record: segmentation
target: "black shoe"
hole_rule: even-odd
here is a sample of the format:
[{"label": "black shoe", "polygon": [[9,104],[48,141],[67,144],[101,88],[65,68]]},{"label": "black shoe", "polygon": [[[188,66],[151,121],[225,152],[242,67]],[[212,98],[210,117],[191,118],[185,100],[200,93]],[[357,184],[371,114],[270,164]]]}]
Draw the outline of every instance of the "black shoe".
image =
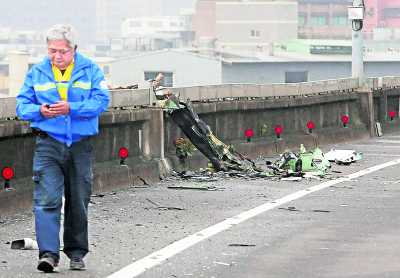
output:
[{"label": "black shoe", "polygon": [[82,258],[76,257],[72,257],[70,261],[70,270],[85,270],[85,264]]},{"label": "black shoe", "polygon": [[48,255],[44,255],[41,259],[40,257],[38,264],[37,269],[46,273],[50,273],[54,271],[54,268],[58,265],[54,257]]}]

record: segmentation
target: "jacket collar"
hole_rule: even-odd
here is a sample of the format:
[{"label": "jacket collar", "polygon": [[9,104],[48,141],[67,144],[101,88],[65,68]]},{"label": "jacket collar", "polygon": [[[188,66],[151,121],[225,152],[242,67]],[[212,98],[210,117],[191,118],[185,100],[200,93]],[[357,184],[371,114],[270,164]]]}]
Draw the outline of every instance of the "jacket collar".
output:
[{"label": "jacket collar", "polygon": [[[82,69],[86,67],[90,66],[90,60],[83,56],[79,53],[75,53],[74,60],[75,65],[73,70],[72,75],[71,81],[75,80],[81,76],[76,74]],[[37,65],[37,68],[51,79],[53,80],[54,78],[52,70],[52,66],[49,57],[45,57],[42,62]]]}]

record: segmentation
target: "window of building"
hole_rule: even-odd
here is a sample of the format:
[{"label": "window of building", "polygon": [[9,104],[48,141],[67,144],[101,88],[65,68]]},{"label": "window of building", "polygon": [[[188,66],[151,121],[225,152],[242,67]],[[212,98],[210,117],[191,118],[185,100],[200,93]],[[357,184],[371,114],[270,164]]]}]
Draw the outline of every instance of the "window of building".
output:
[{"label": "window of building", "polygon": [[260,31],[258,30],[251,30],[250,33],[250,37],[256,37],[256,38],[260,37]]},{"label": "window of building", "polygon": [[163,25],[164,24],[160,21],[149,21],[148,24],[148,26],[156,28],[162,27]]},{"label": "window of building", "polygon": [[344,26],[348,25],[348,21],[349,23],[347,16],[343,15],[339,15],[341,16],[333,16],[332,19],[332,25],[340,26]]},{"label": "window of building", "polygon": [[327,15],[312,15],[310,19],[310,24],[314,26],[322,26],[327,25]]},{"label": "window of building", "polygon": [[298,21],[299,26],[305,26],[307,22],[307,18],[305,14],[299,14]]},{"label": "window of building", "polygon": [[308,71],[293,71],[291,72],[285,72],[285,83],[292,83],[307,82],[308,80]]},{"label": "window of building", "polygon": [[129,26],[133,28],[137,27],[141,27],[142,23],[141,25],[141,22],[137,21],[131,21],[129,25],[131,25]]},{"label": "window of building", "polygon": [[400,8],[387,8],[383,9],[383,17],[386,18],[400,18]]},{"label": "window of building", "polygon": [[165,76],[164,77],[160,85],[166,87],[173,87],[173,73],[171,72],[152,71],[145,71],[144,74],[144,78],[147,82],[147,80],[155,79],[158,74],[161,73]]},{"label": "window of building", "polygon": [[110,73],[110,69],[109,65],[104,65],[103,68],[103,72],[106,76],[107,75]]}]

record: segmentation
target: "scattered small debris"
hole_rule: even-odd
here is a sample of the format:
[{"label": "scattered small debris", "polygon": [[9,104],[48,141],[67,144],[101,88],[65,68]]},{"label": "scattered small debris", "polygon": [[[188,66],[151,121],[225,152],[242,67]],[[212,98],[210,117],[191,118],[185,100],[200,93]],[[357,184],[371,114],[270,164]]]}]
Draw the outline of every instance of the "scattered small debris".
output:
[{"label": "scattered small debris", "polygon": [[354,189],[354,187],[350,186],[337,186],[333,185],[329,187],[333,188],[346,189]]},{"label": "scattered small debris", "polygon": [[159,206],[161,207],[157,207],[157,209],[162,210],[185,210],[184,208],[176,207],[167,207]]},{"label": "scattered small debris", "polygon": [[30,250],[36,250],[38,249],[38,245],[36,241],[30,238],[22,238],[24,239],[15,240],[11,242],[11,249]]},{"label": "scattered small debris", "polygon": [[288,177],[284,178],[281,178],[281,181],[301,181],[302,179],[302,177]]},{"label": "scattered small debris", "polygon": [[254,247],[257,245],[253,244],[248,244],[236,243],[232,243],[227,246],[234,247]]},{"label": "scattered small debris", "polygon": [[338,150],[332,149],[327,153],[325,155],[326,159],[337,164],[349,165],[350,164],[357,161],[362,159],[362,155],[363,156],[361,152],[357,152],[354,150]]},{"label": "scattered small debris", "polygon": [[217,261],[212,262],[215,264],[227,266],[230,266],[232,264]]},{"label": "scattered small debris", "polygon": [[201,185],[195,185],[187,186],[183,185],[180,185],[176,186],[169,186],[166,188],[173,189],[190,190],[199,190],[208,191],[212,191],[223,190],[220,188],[215,187],[217,186]]},{"label": "scattered small debris", "polygon": [[301,211],[299,210],[295,207],[294,206],[290,206],[286,208],[280,207],[279,209],[283,210],[294,211]]},{"label": "scattered small debris", "polygon": [[105,196],[105,194],[94,194],[90,196],[93,197],[97,197],[101,198]]},{"label": "scattered small debris", "polygon": [[311,211],[315,212],[328,213],[332,212],[328,210],[324,210],[316,209]]},{"label": "scattered small debris", "polygon": [[147,201],[156,206],[159,206],[159,204],[155,202],[148,198],[146,198],[146,202]]},{"label": "scattered small debris", "polygon": [[184,208],[169,206],[162,206],[159,204],[153,201],[148,198],[146,198],[146,200],[155,206],[156,206],[156,209],[163,210],[185,210]]},{"label": "scattered small debris", "polygon": [[330,172],[337,173],[344,173],[342,171],[334,170],[333,170]]},{"label": "scattered small debris", "polygon": [[145,185],[149,186],[150,184],[143,178],[139,176],[137,176],[138,179],[143,182],[143,185]]}]

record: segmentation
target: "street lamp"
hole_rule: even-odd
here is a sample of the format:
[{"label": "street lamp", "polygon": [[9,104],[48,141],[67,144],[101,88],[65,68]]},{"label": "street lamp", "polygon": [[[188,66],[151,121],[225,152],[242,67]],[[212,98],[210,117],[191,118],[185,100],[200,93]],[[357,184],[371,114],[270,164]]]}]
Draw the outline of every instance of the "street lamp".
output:
[{"label": "street lamp", "polygon": [[365,5],[364,4],[364,0],[353,0],[353,5],[348,8],[348,16],[352,23],[352,78],[358,78],[359,82],[359,86],[362,86],[364,82],[364,77],[363,54],[363,37],[362,32],[364,16]]}]

